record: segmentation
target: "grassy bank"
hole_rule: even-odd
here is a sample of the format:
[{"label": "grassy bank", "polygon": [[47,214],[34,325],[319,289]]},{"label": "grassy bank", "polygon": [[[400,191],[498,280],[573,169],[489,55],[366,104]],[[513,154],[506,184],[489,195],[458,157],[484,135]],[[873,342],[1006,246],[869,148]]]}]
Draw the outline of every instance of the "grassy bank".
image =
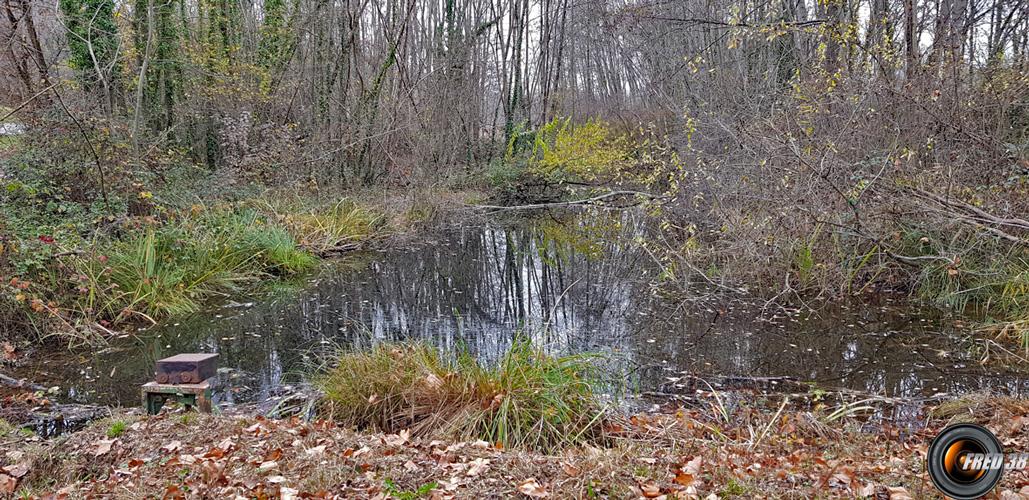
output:
[{"label": "grassy bank", "polygon": [[331,203],[297,198],[286,204],[281,197],[268,195],[267,201],[260,197],[244,202],[215,201],[182,207],[154,204],[147,216],[128,216],[115,220],[87,221],[88,213],[69,210],[54,215],[45,206],[5,204],[3,210],[7,222],[0,258],[0,271],[4,276],[0,298],[9,338],[30,333],[41,337],[54,336],[69,341],[98,341],[115,334],[119,329],[152,323],[168,317],[194,312],[213,299],[255,287],[259,282],[302,272],[314,266],[320,259],[360,248],[389,232],[388,222],[376,208],[340,198]]},{"label": "grassy bank", "polygon": [[[950,422],[975,421],[985,425],[1012,447],[1024,447],[1029,424],[1022,417],[1029,409],[1024,401],[982,398],[952,402],[929,411],[924,430],[868,427],[865,418],[830,408],[808,411],[780,410],[745,404],[726,409],[683,409],[625,417],[608,426],[608,444],[567,447],[558,454],[498,447],[485,441],[437,440],[400,433],[361,433],[326,421],[266,420],[244,417],[166,414],[151,418],[122,413],[74,434],[41,443],[10,433],[0,440],[0,494],[31,496],[55,493],[76,497],[139,498],[157,496],[247,497],[386,498],[482,498],[486,497],[615,498],[666,497],[693,498],[811,497],[826,498],[938,498],[923,468],[927,446],[935,434]],[[1009,495],[1025,492],[1028,479],[1023,472],[1005,474],[997,491]]]},{"label": "grassy bank", "polygon": [[279,184],[227,167],[208,169],[191,164],[182,147],[154,148],[128,155],[132,145],[112,136],[112,131],[98,125],[83,132],[46,117],[36,117],[38,121],[0,154],[0,341],[27,342],[47,338],[62,343],[96,342],[169,317],[193,312],[213,300],[253,288],[263,281],[303,272],[322,259],[336,257],[411,232],[469,197],[467,192],[424,185],[407,189],[366,186],[351,189],[294,178]]}]

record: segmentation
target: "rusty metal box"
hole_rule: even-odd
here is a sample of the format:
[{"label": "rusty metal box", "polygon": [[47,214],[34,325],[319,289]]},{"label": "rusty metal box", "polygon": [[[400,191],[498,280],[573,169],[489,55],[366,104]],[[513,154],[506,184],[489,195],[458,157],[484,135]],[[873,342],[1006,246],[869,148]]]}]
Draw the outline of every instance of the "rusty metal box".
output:
[{"label": "rusty metal box", "polygon": [[217,354],[207,353],[184,353],[156,361],[155,380],[161,384],[198,384],[215,375],[217,370]]}]

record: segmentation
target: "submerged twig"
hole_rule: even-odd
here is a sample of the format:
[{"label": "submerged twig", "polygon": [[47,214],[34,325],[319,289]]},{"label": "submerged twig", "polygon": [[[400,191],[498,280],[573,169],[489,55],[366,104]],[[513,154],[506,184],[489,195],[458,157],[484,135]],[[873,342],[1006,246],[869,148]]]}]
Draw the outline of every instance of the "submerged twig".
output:
[{"label": "submerged twig", "polygon": [[469,205],[469,207],[479,209],[486,209],[498,211],[505,210],[531,210],[552,208],[592,204],[601,201],[619,196],[637,196],[647,198],[652,200],[669,198],[667,196],[654,194],[632,190],[621,190],[607,193],[593,197],[584,199],[568,201],[509,206],[493,205]]}]

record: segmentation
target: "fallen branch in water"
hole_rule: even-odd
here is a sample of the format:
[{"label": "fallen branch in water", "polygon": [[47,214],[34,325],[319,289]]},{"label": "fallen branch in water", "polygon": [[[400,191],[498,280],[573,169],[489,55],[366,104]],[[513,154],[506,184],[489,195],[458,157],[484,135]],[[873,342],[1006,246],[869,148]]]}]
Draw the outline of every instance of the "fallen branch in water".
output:
[{"label": "fallen branch in water", "polygon": [[531,210],[594,204],[600,201],[620,196],[633,196],[647,198],[652,200],[659,199],[665,199],[669,197],[662,195],[656,195],[644,192],[631,190],[621,190],[607,193],[590,198],[578,200],[510,206],[488,205],[468,205],[472,208],[495,210]]}]

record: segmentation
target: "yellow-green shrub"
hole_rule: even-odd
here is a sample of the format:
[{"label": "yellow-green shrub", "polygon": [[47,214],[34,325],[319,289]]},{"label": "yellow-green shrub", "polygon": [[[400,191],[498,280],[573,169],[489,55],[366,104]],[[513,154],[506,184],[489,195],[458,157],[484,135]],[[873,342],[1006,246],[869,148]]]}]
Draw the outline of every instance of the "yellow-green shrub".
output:
[{"label": "yellow-green shrub", "polygon": [[[570,119],[555,119],[544,125],[536,132],[532,146],[525,163],[528,172],[554,181],[571,180],[592,181],[600,178],[613,176],[628,163],[630,155],[630,142],[627,136],[614,132],[608,123],[598,120],[591,120],[581,124],[573,124]],[[514,140],[509,144],[508,153],[509,161],[514,161],[517,154]]]}]

